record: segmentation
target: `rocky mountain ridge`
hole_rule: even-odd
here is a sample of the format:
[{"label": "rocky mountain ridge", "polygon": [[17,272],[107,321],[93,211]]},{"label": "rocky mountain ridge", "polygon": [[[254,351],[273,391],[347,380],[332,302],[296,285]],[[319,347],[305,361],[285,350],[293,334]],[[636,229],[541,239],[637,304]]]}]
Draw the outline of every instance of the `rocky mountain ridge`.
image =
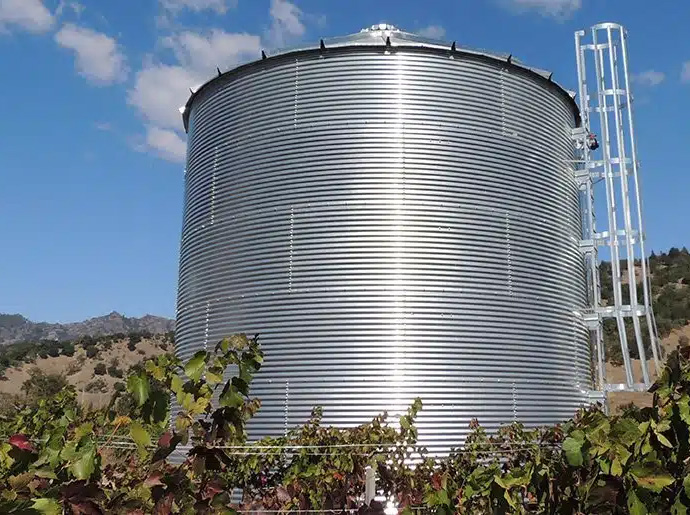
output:
[{"label": "rocky mountain ridge", "polygon": [[61,324],[59,323],[34,322],[19,314],[0,314],[0,345],[26,341],[53,340],[60,341],[73,340],[85,336],[99,336],[122,333],[123,334],[148,332],[154,334],[165,333],[174,330],[174,320],[149,314],[142,317],[127,317],[114,311],[107,315],[96,317],[79,322]]}]

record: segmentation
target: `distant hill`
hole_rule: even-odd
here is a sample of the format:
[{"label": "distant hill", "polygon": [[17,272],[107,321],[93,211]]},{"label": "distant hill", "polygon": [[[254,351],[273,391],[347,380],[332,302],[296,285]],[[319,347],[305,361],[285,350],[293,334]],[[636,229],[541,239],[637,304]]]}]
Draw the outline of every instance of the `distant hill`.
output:
[{"label": "distant hill", "polygon": [[33,322],[19,314],[0,314],[0,345],[19,342],[48,340],[61,341],[74,340],[86,336],[100,336],[116,334],[142,333],[161,334],[174,330],[174,320],[162,317],[147,315],[140,318],[127,318],[116,311],[104,316],[92,318],[84,321],[64,324],[40,322]]},{"label": "distant hill", "polygon": [[64,376],[66,382],[76,387],[81,402],[98,407],[106,405],[115,391],[124,391],[128,374],[142,366],[143,361],[161,354],[174,352],[174,333],[156,334],[144,333],[115,334],[104,336],[83,336],[71,341],[26,341],[0,346],[0,418],[5,410],[12,409],[15,396],[23,394],[22,385],[38,372],[43,374]]}]

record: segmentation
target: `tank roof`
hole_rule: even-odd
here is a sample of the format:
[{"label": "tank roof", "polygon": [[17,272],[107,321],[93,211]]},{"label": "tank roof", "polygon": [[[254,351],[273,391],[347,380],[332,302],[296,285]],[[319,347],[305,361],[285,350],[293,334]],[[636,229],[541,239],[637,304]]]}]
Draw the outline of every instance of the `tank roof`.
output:
[{"label": "tank roof", "polygon": [[579,109],[574,99],[576,93],[566,89],[552,80],[552,73],[543,69],[527,66],[510,54],[459,46],[455,42],[430,38],[401,30],[393,25],[385,23],[379,23],[362,29],[360,32],[349,35],[325,38],[316,43],[304,44],[287,48],[277,49],[272,51],[262,50],[260,58],[223,72],[218,68],[218,75],[196,88],[190,88],[191,94],[185,106],[180,108],[183,120],[185,131],[188,131],[190,109],[197,95],[207,87],[221,79],[262,62],[282,56],[303,54],[334,49],[362,47],[370,48],[375,47],[389,48],[428,49],[440,52],[448,52],[460,55],[474,55],[502,62],[507,65],[524,70],[551,84],[570,101],[575,113],[579,118]]}]

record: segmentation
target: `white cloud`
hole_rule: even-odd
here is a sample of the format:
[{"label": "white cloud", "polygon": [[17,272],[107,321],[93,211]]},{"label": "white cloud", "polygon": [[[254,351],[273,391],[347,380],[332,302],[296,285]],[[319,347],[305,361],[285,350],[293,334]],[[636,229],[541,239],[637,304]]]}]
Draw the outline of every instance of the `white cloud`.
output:
[{"label": "white cloud", "polygon": [[[136,74],[133,85],[128,92],[128,103],[136,109],[147,124],[146,137],[134,144],[137,150],[149,150],[166,159],[173,161],[183,161],[185,147],[182,123],[179,108],[185,104],[190,95],[190,88],[196,88],[215,76],[217,67],[224,71],[248,61],[259,59],[262,46],[262,37],[246,33],[231,33],[216,29],[202,33],[189,31],[177,32],[160,40],[160,47],[170,50],[173,58],[172,62],[149,62]],[[286,0],[272,0],[270,8],[271,25],[266,32],[263,46],[282,46],[291,40],[302,36],[306,33],[305,20],[311,16],[304,13],[294,4]],[[170,13],[183,8],[199,11],[209,9],[222,13],[237,3],[231,0],[159,0]],[[325,23],[325,17],[315,20]]]},{"label": "white cloud", "polygon": [[277,47],[285,46],[290,40],[304,35],[306,28],[303,22],[304,14],[296,5],[286,0],[271,0],[270,15],[272,19],[272,23],[267,33],[270,45]]},{"label": "white cloud", "polygon": [[176,132],[171,130],[163,129],[156,127],[148,127],[146,137],[146,147],[156,153],[159,157],[172,162],[184,162],[186,155],[186,141]]},{"label": "white cloud", "polygon": [[576,11],[582,8],[582,0],[508,0],[508,4],[520,11],[529,10],[535,10],[543,15],[562,19],[570,17]]},{"label": "white cloud", "polygon": [[62,47],[73,50],[76,55],[76,66],[79,73],[91,82],[98,84],[107,84],[124,81],[128,73],[125,57],[114,39],[106,35],[87,28],[77,26],[73,24],[65,24],[55,36],[56,42]]},{"label": "white cloud", "polygon": [[418,31],[418,35],[429,38],[434,39],[442,39],[445,37],[446,31],[442,26],[436,25],[430,25],[423,28]]},{"label": "white cloud", "polygon": [[259,57],[261,45],[260,38],[252,35],[239,33],[229,33],[219,30],[213,30],[208,35],[186,32],[166,38],[163,42],[164,46],[171,48],[177,61],[175,65],[149,64],[137,73],[134,85],[128,95],[129,103],[137,108],[142,116],[150,123],[160,127],[177,129],[181,128],[181,119],[178,109],[185,104],[190,94],[190,89],[198,86],[211,78],[216,71],[216,67],[223,69],[231,68],[245,61]]},{"label": "white cloud", "polygon": [[135,107],[147,121],[160,127],[173,128],[180,128],[182,123],[178,108],[185,104],[190,94],[189,88],[202,81],[202,74],[196,73],[181,66],[157,65],[150,65],[138,72],[136,76],[134,86],[128,93],[128,102]]},{"label": "white cloud", "polygon": [[653,87],[658,85],[662,83],[665,79],[665,73],[654,70],[648,70],[639,73],[632,76],[632,80],[637,83],[643,86]]},{"label": "white cloud", "polygon": [[62,16],[62,14],[68,10],[72,11],[77,17],[80,17],[84,10],[84,6],[78,2],[71,0],[61,0],[55,12],[55,16],[58,17]]},{"label": "white cloud", "polygon": [[4,30],[8,30],[9,27],[14,26],[36,33],[46,32],[52,28],[55,20],[53,15],[50,11],[44,4],[42,0],[0,0],[0,31]]},{"label": "white cloud", "polygon": [[686,61],[683,65],[682,67],[681,74],[681,81],[685,83],[690,83],[690,61]]},{"label": "white cloud", "polygon": [[178,62],[184,67],[209,74],[215,71],[217,66],[224,70],[235,66],[243,61],[260,58],[261,42],[259,36],[245,33],[229,33],[216,29],[206,35],[187,31],[165,38],[162,42],[164,46],[171,48]]},{"label": "white cloud", "polygon": [[234,8],[237,4],[237,0],[160,0],[162,6],[167,9],[173,11],[178,11],[184,9],[195,11],[213,10],[219,14],[225,14],[229,8]]},{"label": "white cloud", "polygon": [[260,58],[261,42],[259,36],[243,33],[228,33],[221,30],[213,30],[206,34],[201,34],[187,31],[162,39],[162,45],[172,50],[176,64],[148,64],[136,74],[134,84],[128,93],[128,103],[135,107],[148,124],[145,146],[163,158],[173,161],[179,161],[184,158],[184,140],[181,136],[183,127],[179,108],[185,104],[190,95],[190,88],[196,88],[214,76],[218,67],[225,71],[247,61]]},{"label": "white cloud", "polygon": [[100,131],[107,132],[109,132],[113,130],[112,124],[108,122],[95,122],[94,127]]}]

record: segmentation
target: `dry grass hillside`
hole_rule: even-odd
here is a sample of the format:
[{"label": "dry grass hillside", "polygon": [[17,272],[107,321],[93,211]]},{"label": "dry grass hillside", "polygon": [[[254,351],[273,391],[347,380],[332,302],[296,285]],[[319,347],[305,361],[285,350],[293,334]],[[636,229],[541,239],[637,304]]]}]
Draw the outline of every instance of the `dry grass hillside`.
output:
[{"label": "dry grass hillside", "polygon": [[67,382],[75,387],[83,404],[98,407],[106,405],[116,389],[124,389],[127,376],[131,368],[146,359],[164,353],[173,351],[172,334],[152,335],[141,336],[138,332],[130,335],[119,335],[86,340],[86,344],[74,341],[74,351],[56,356],[41,357],[30,352],[17,363],[4,369],[0,383],[0,395],[7,397],[23,394],[22,387],[36,369],[46,374],[56,374],[64,376]]},{"label": "dry grass hillside", "polygon": [[[610,407],[612,412],[617,412],[624,406],[632,403],[639,407],[646,407],[652,405],[652,394],[645,392],[634,393],[622,392],[609,394],[609,399]],[[672,330],[670,334],[660,340],[662,351],[666,355],[677,348],[682,345],[687,345],[685,338],[690,339],[690,324],[683,327]],[[607,363],[606,372],[609,383],[625,383],[625,372],[623,366],[615,364]],[[632,360],[634,373],[639,377],[641,373],[641,366],[639,358]],[[652,380],[656,379],[656,374],[651,359],[648,363],[648,369]]]},{"label": "dry grass hillside", "polygon": [[[662,350],[666,354],[678,347],[688,345],[690,341],[690,253],[684,246],[682,249],[672,248],[666,253],[652,254],[649,261],[650,267],[653,304]],[[610,383],[624,383],[626,378],[621,363],[622,357],[618,335],[614,320],[606,320],[604,324],[604,341],[609,362],[607,366],[607,378]],[[631,402],[639,406],[651,405],[652,395],[648,393],[616,393],[610,395],[610,405],[614,411]],[[611,276],[610,263],[602,263],[600,268],[602,280],[602,296],[605,303],[612,303]],[[635,358],[632,365],[638,381],[641,376],[640,361]],[[634,340],[632,324],[626,321],[626,330],[629,342]],[[651,355],[645,324],[643,320],[643,335],[647,349],[647,358]],[[623,301],[627,303],[629,296],[629,285],[623,288]],[[638,298],[642,298],[642,286],[637,284]],[[650,362],[650,374],[654,379],[655,375]],[[633,358],[637,357],[637,350],[632,348]]]}]

